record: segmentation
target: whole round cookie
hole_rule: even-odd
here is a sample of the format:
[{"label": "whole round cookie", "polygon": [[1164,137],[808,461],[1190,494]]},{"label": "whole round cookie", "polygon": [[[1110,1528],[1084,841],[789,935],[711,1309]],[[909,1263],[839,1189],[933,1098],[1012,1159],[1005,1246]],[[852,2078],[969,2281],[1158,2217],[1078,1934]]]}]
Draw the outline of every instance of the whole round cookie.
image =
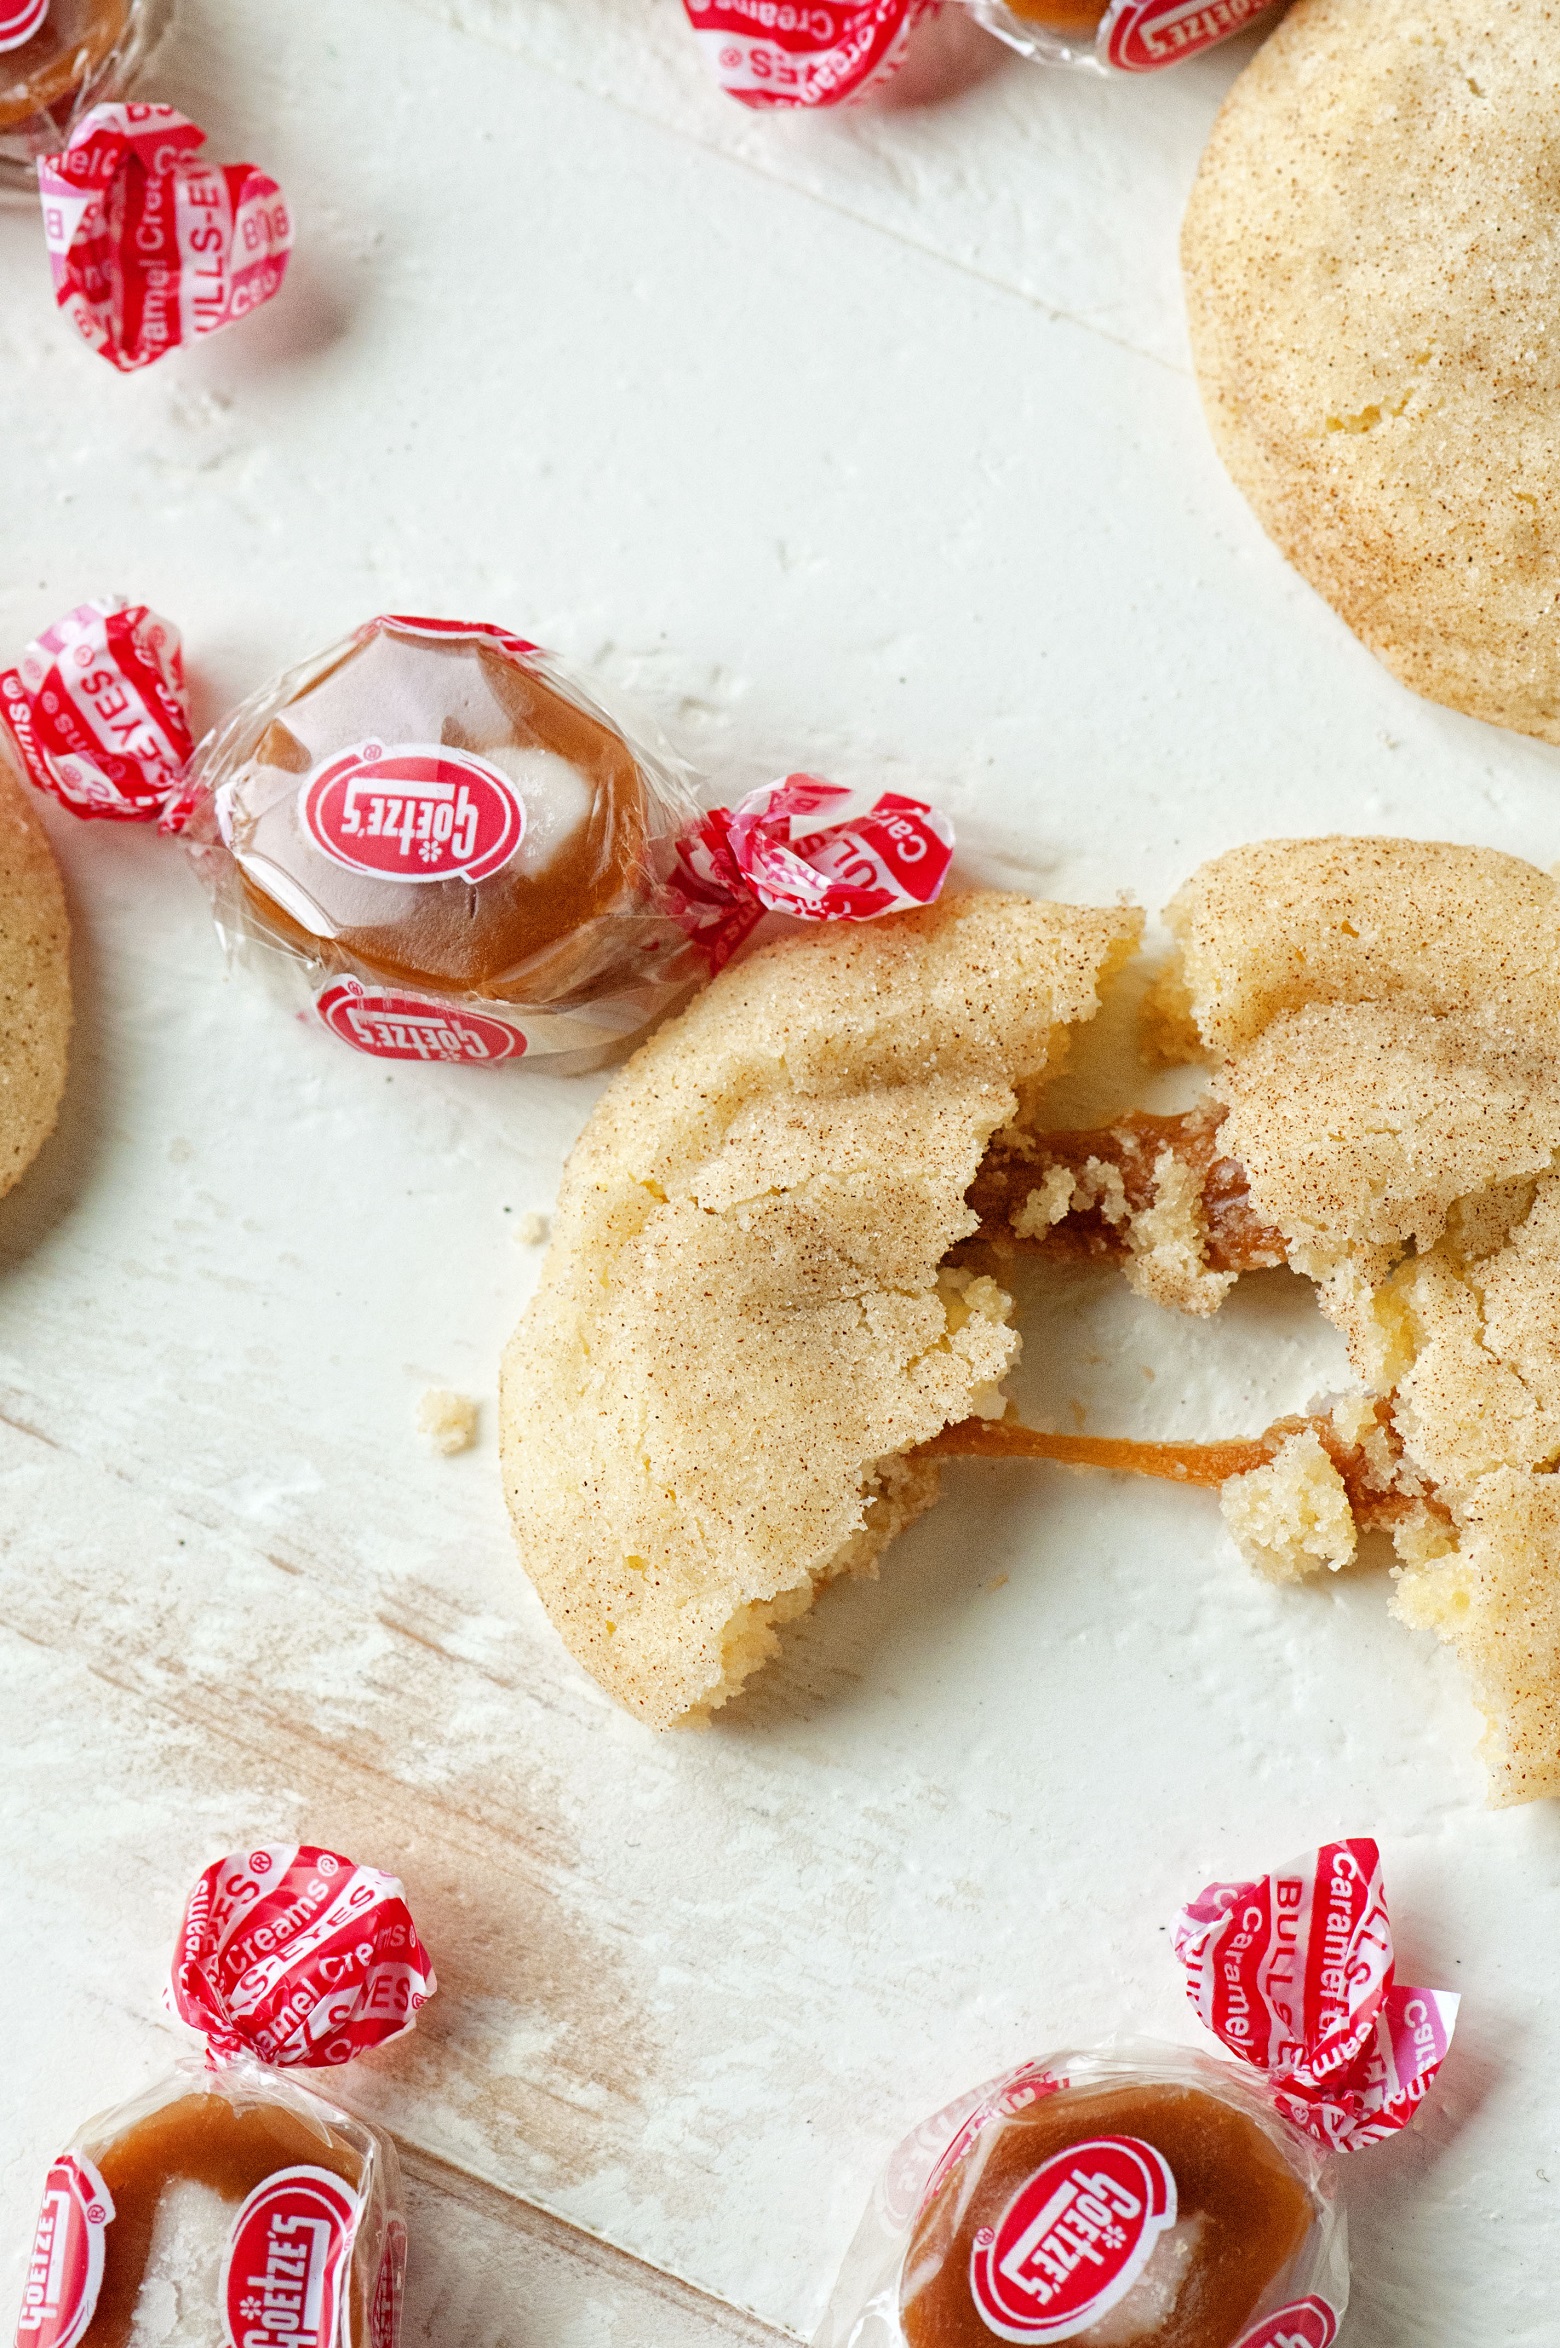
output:
[{"label": "whole round cookie", "polygon": [[1193,354],[1213,435],[1228,468],[1280,548],[1373,651],[1412,689],[1485,720],[1560,742],[1560,335],[1560,8],[1541,0],[1300,0],[1230,91],[1198,172],[1182,236]]},{"label": "whole round cookie", "polygon": [[71,1021],[68,920],[59,872],[45,830],[6,760],[0,756],[0,1196],[22,1177],[53,1129],[64,1087]]}]

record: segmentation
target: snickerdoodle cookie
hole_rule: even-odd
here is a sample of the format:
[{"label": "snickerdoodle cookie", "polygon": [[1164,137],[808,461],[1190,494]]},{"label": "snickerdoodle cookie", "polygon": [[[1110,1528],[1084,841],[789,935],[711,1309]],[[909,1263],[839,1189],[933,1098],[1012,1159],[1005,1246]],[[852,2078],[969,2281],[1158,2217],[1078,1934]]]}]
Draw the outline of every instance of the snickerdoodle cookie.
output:
[{"label": "snickerdoodle cookie", "polygon": [[1185,220],[1183,254],[1193,353],[1213,436],[1228,468],[1279,547],[1370,648],[1413,690],[1485,720],[1560,742],[1560,194],[1560,7],[1551,0],[1299,0],[1231,90],[1204,155]]},{"label": "snickerdoodle cookie", "polygon": [[503,1370],[501,1442],[509,1505],[522,1561],[574,1656],[641,1719],[660,1727],[722,1704],[777,1647],[775,1625],[803,1612],[832,1579],[869,1570],[889,1539],[937,1497],[937,1464],[905,1456],[950,1423],[1004,1409],[998,1386],[1019,1351],[1007,1296],[993,1279],[944,1265],[978,1221],[965,1196],[989,1141],[1062,1054],[1068,1026],[1094,1016],[1101,980],[1132,951],[1140,917],[989,893],[950,898],[931,910],[782,940],[728,971],[627,1063],[594,1112],[567,1166],[540,1288],[511,1342]]}]

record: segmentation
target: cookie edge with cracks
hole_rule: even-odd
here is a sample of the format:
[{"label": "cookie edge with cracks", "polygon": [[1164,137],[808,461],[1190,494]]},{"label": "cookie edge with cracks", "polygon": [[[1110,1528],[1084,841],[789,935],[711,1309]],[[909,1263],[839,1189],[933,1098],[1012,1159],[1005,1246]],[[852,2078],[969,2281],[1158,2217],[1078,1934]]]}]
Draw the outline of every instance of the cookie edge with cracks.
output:
[{"label": "cookie edge with cracks", "polygon": [[[521,1561],[569,1650],[611,1695],[652,1726],[700,1718],[727,1700],[778,1646],[777,1625],[806,1611],[832,1579],[871,1572],[885,1545],[937,1497],[936,1464],[906,1456],[943,1425],[972,1414],[1017,1351],[1005,1296],[988,1280],[950,1306],[942,1257],[975,1223],[963,1196],[992,1132],[1016,1115],[1021,1091],[1057,1069],[1067,1028],[1095,1015],[1103,981],[1132,954],[1142,923],[1135,909],[1072,908],[983,890],[887,921],[783,938],[728,971],[635,1054],[598,1103],[567,1163],[542,1281],[504,1356],[500,1439],[507,1497]],[[720,1351],[693,1338],[665,1371],[618,1362],[617,1279],[628,1278],[627,1313],[660,1309],[658,1234],[698,1251],[710,1226],[698,1218],[809,1211],[819,1188],[840,1199],[840,1248],[864,1248],[859,1288],[828,1302],[888,1331],[855,1428],[835,1414],[802,1498],[781,1495],[778,1523],[755,1548],[736,1503],[711,1540],[709,1498],[685,1540],[675,1514],[669,1539],[686,1550],[649,1576],[632,1658],[607,1605],[624,1581],[611,1556],[641,1521],[669,1522],[650,1467],[670,1412],[678,1440],[712,1407],[704,1371]],[[889,1278],[872,1202],[904,1178],[917,1202],[906,1227],[937,1242]],[[785,1184],[746,1198],[754,1132],[759,1150],[801,1151]],[[908,1166],[872,1159],[871,1134],[892,1134],[903,1117],[928,1153]],[[645,1625],[672,1625],[663,1667],[646,1658]],[[642,1475],[616,1428],[648,1426]],[[928,1355],[904,1336],[931,1316],[942,1333]],[[792,1405],[770,1411],[769,1444],[788,1442]],[[552,1466],[566,1437],[579,1447],[566,1477]],[[833,1246],[832,1206],[820,1227]]]}]

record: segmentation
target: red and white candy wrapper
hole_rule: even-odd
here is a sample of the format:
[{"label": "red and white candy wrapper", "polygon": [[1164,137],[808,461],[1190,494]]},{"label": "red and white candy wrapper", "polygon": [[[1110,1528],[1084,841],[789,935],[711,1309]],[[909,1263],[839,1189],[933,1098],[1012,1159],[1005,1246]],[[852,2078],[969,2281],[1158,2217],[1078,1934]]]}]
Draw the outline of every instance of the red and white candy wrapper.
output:
[{"label": "red and white candy wrapper", "polygon": [[[152,822],[182,833],[211,891],[223,941],[294,986],[302,973],[312,1015],[352,1048],[379,1057],[459,1065],[600,1066],[717,972],[769,913],[805,922],[859,921],[932,903],[953,857],[952,826],[926,804],[898,792],[868,797],[799,773],[707,812],[682,766],[646,728],[600,706],[588,684],[530,641],[494,625],[386,614],[256,693],[192,751],[178,630],[143,606],[112,598],[78,607],[44,632],[0,679],[0,716],[29,779],[82,816]],[[428,884],[461,891],[455,916]]]},{"label": "red and white candy wrapper", "polygon": [[[398,2160],[391,2136],[282,2072],[337,2064],[410,2028],[435,1979],[395,1879],[315,1845],[257,1846],[219,1861],[201,1875],[187,1905],[173,1967],[170,2006],[208,2036],[206,2063],[188,2055],[143,2094],[84,2123],[49,2167],[23,2289],[16,2348],[76,2348],[90,2338],[139,2341],[165,2337],[175,2304],[179,2340],[200,2348],[397,2348],[407,2239]],[[103,2298],[108,2328],[92,2329]]]},{"label": "red and white candy wrapper", "polygon": [[853,819],[846,812],[859,804],[858,795],[813,776],[797,773],[751,793],[734,807],[713,810],[696,829],[677,840],[672,887],[682,897],[684,922],[716,972],[768,911],[807,921],[865,920],[935,902],[955,852],[953,830],[947,819],[923,803],[897,793],[885,793]]},{"label": "red and white candy wrapper", "polygon": [[[838,105],[867,95],[897,69],[917,23],[932,12],[939,0],[840,0],[840,4],[805,4],[805,0],[685,0],[686,10],[708,64],[723,88],[742,103],[757,108],[813,109]],[[1099,71],[1150,72],[1172,65],[1244,29],[1272,0],[1109,0],[1094,33],[1058,30],[1004,5],[1004,0],[962,0],[976,20],[1008,45],[1032,60]]]},{"label": "red and white candy wrapper", "polygon": [[287,208],[277,183],[251,164],[216,165],[195,158],[206,133],[171,107],[124,103],[95,106],[81,119],[62,151],[39,159],[38,177],[57,304],[69,314],[86,342],[120,371],[133,371],[246,316],[280,289],[293,236]]},{"label": "red and white candy wrapper", "polygon": [[233,1854],[205,1869],[185,1906],[169,1999],[179,2017],[204,2034],[213,2066],[250,2058],[277,2068],[334,2066],[410,2030],[437,1982],[396,1878],[314,1845],[272,1845]]},{"label": "red and white candy wrapper", "polygon": [[748,107],[806,109],[838,105],[861,96],[888,78],[897,69],[916,21],[930,12],[936,0],[685,0],[685,8],[704,56],[723,89]]},{"label": "red and white candy wrapper", "polygon": [[[1411,2118],[1446,2052],[1458,2000],[1397,1985],[1376,1844],[1361,1838],[1328,1844],[1301,1864],[1252,1883],[1210,1885],[1176,1919],[1175,1942],[1199,2014],[1237,2063],[1185,2048],[1128,2040],[1024,2063],[960,2097],[906,2137],[888,2161],[843,2266],[812,2348],[922,2348],[945,2339],[991,2335],[1016,2342],[1206,2340],[1211,2348],[1333,2348],[1350,2295],[1346,2235],[1333,2203],[1334,2157],[1394,2133]],[[1275,2245],[1272,2269],[1240,2282],[1246,2305],[1230,2305],[1222,2244],[1242,2237]],[[1220,2160],[1232,2185],[1227,2223],[1209,2192]],[[1184,2117],[1188,2089],[1212,2101],[1193,2123]],[[1196,2144],[1190,2168],[1177,2173],[1177,2142]]]},{"label": "red and white candy wrapper", "polygon": [[[1348,2298],[1348,2252],[1319,2148],[1287,2128],[1247,2073],[1220,2059],[1152,2041],[1119,2040],[1099,2049],[1061,2051],[1021,2066],[963,2095],[908,2135],[888,2159],[844,2261],[812,2348],[929,2348],[929,2342],[980,2337],[1044,2344],[1109,2339],[1141,2348],[1196,2338],[1218,2348],[1331,2348]],[[1213,2316],[1228,2286],[1227,2250],[1275,2188],[1286,2205],[1276,2260],[1266,2276],[1248,2277],[1245,2307]],[[1195,2175],[1178,2177],[1170,2152],[1189,2092],[1203,2098]],[[1222,2140],[1229,2170],[1220,2211],[1213,2147]]]},{"label": "red and white candy wrapper", "polygon": [[1173,1945],[1188,1975],[1188,1993],[1203,2022],[1232,2054],[1265,2074],[1277,2106],[1291,2122],[1334,2149],[1353,2150],[1396,2133],[1412,2118],[1450,2046],[1459,2000],[1455,1994],[1409,1987],[1395,1979],[1393,1946],[1377,1845],[1367,1837],[1328,1843],[1293,1867],[1251,1882],[1211,1884],[1177,1917]]},{"label": "red and white candy wrapper", "polygon": [[77,606],[27,646],[15,668],[0,671],[0,712],[30,781],[82,816],[131,821],[165,820],[192,748],[179,630],[143,605],[113,597]]}]

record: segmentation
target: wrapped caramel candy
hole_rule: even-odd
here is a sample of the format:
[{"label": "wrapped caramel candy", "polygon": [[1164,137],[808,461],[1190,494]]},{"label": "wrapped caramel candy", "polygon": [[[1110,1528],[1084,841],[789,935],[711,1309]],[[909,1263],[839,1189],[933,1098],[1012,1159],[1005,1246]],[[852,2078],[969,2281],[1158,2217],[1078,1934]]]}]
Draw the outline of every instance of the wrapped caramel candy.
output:
[{"label": "wrapped caramel candy", "polygon": [[115,95],[127,85],[147,42],[150,12],[148,0],[0,0],[0,186],[31,190],[37,157],[62,146],[81,114],[99,98]]},{"label": "wrapped caramel candy", "polygon": [[[752,0],[685,0],[685,8],[707,62],[724,89],[743,104],[760,109],[813,109],[857,101],[889,79],[902,62],[918,22],[933,13],[938,0],[816,0],[812,6],[755,6]],[[1171,65],[1241,30],[1272,5],[1272,0],[963,0],[973,17],[1023,55],[1048,63],[1108,72],[1147,72]]]},{"label": "wrapped caramel candy", "polygon": [[387,2136],[283,2073],[339,2064],[408,2030],[437,1984],[395,1879],[314,1846],[293,1844],[234,1854],[204,1871],[186,1908],[170,1990],[173,2009],[207,2035],[206,2069],[189,2060],[140,2097],[85,2124],[49,2169],[24,2287],[16,2348],[141,2348],[176,2337],[180,2348],[396,2348],[406,2241],[395,2148]]},{"label": "wrapped caramel candy", "polygon": [[601,1065],[716,971],[768,912],[805,920],[862,919],[932,901],[952,856],[951,828],[920,802],[887,792],[868,806],[820,779],[799,774],[708,812],[672,755],[599,705],[587,685],[534,645],[496,626],[385,614],[252,697],[191,754],[178,632],[144,608],[113,599],[71,612],[0,676],[0,711],[23,772],[78,813],[160,823],[183,834],[211,890],[219,928],[231,950],[280,974],[339,1038],[377,1056],[487,1066],[523,1056],[563,1070]]},{"label": "wrapped caramel candy", "polygon": [[917,2130],[894,2154],[847,2258],[814,2348],[988,2348],[992,2339],[1083,2348],[1332,2348],[1348,2298],[1347,2234],[1333,2202],[1330,2154],[1384,2138],[1406,2125],[1441,2064],[1455,2023],[1456,1997],[1397,1984],[1376,1844],[1364,1838],[1329,1844],[1295,1867],[1253,1883],[1211,1885],[1176,1920],[1176,1944],[1194,2004],[1236,2062],[1172,2046],[1130,2041],[1028,2063],[965,2096]]}]

